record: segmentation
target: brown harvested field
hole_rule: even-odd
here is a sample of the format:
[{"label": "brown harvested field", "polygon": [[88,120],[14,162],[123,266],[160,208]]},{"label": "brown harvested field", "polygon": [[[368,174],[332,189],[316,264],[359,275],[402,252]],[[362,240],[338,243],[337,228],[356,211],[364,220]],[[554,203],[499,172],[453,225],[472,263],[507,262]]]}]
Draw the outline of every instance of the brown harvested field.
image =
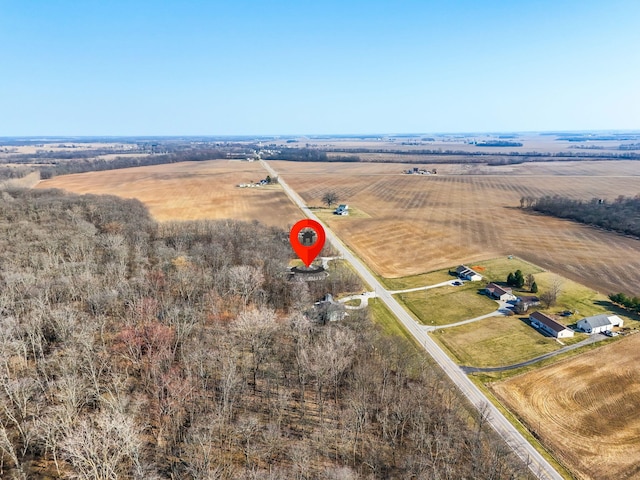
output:
[{"label": "brown harvested field", "polygon": [[364,213],[359,218],[341,217],[328,218],[328,223],[345,242],[360,255],[371,268],[382,276],[393,278],[446,268],[461,262],[472,264],[480,260],[512,254],[604,293],[615,291],[637,294],[636,285],[640,284],[640,241],[564,220],[527,213],[519,208],[521,197],[556,194],[585,199],[596,197],[613,199],[622,194],[634,196],[640,192],[640,163],[631,161],[533,163],[500,167],[485,167],[470,170],[464,165],[438,166],[438,175],[425,176],[400,174],[409,165],[358,163],[312,163],[272,161],[272,165],[311,207],[320,205],[322,196],[326,191],[337,191],[340,203],[348,203]]},{"label": "brown harvested field", "polygon": [[640,369],[640,335],[634,335],[598,349],[538,370],[492,385],[492,389],[505,404],[521,418],[577,477],[582,479],[615,480],[640,478]]},{"label": "brown harvested field", "polygon": [[60,176],[40,183],[37,188],[58,188],[77,193],[108,194],[129,198],[137,198],[147,205],[152,215],[159,221],[230,218],[247,221],[258,220],[267,225],[273,225],[285,228],[301,218],[301,213],[278,185],[253,188],[237,188],[236,184],[259,180],[268,175],[258,162],[215,160],[202,162],[189,162]]}]

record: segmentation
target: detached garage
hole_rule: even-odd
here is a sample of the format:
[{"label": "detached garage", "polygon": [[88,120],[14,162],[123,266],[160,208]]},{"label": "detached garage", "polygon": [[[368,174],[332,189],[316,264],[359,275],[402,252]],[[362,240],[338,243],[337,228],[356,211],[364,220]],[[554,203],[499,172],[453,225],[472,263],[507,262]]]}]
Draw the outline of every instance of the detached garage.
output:
[{"label": "detached garage", "polygon": [[620,327],[623,326],[623,320],[619,317],[615,315],[600,314],[591,317],[587,317],[577,322],[577,327],[581,330],[587,333],[592,334],[600,333],[612,330],[614,326]]}]

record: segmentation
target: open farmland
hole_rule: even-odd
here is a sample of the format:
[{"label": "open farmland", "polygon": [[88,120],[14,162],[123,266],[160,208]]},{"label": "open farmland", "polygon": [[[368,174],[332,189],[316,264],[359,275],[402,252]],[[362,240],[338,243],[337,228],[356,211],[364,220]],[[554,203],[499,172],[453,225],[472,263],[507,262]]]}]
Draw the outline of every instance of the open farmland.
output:
[{"label": "open farmland", "polygon": [[219,160],[202,162],[188,162],[60,176],[40,183],[37,188],[58,188],[77,193],[109,194],[127,198],[137,198],[147,205],[152,215],[159,221],[232,218],[245,221],[258,220],[267,225],[273,225],[285,228],[300,219],[300,212],[290,201],[278,185],[253,188],[237,188],[236,184],[259,180],[267,175],[259,163]]},{"label": "open farmland", "polygon": [[555,455],[579,478],[605,480],[638,478],[640,470],[640,372],[637,367],[640,360],[640,335],[635,335],[590,352],[558,363],[493,385],[492,389],[512,411],[516,412],[536,435],[554,451]]},{"label": "open farmland", "polygon": [[471,265],[483,259],[512,254],[602,292],[622,291],[635,295],[640,281],[640,241],[564,220],[529,213],[519,208],[521,197],[559,194],[581,199],[602,198],[614,199],[619,195],[633,196],[640,193],[640,179],[637,162],[566,162],[514,165],[506,167],[484,167],[466,175],[462,164],[438,168],[438,176],[405,175],[400,173],[407,165],[398,164],[332,163],[308,163],[273,161],[272,165],[311,207],[321,205],[322,194],[335,190],[340,202],[352,205],[367,215],[359,218],[339,217],[328,219],[329,226],[375,271],[385,277],[399,277],[446,268],[462,261]]}]

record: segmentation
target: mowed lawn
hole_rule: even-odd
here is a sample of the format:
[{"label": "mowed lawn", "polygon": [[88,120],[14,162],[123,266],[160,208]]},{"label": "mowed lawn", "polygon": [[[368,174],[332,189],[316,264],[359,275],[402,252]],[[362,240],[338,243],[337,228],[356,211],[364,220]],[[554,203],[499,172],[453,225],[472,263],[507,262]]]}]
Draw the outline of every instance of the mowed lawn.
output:
[{"label": "mowed lawn", "polygon": [[498,303],[490,299],[486,295],[479,293],[478,289],[484,285],[479,282],[469,282],[460,287],[446,286],[425,290],[396,294],[395,298],[417,317],[419,321],[426,325],[445,325],[474,318],[495,311],[498,307]]},{"label": "mowed lawn", "polygon": [[640,479],[640,368],[640,335],[632,335],[578,356],[494,384],[490,387],[497,395],[545,445],[553,451],[555,456],[575,474],[576,478],[598,480]]},{"label": "mowed lawn", "polygon": [[557,350],[562,347],[555,339],[543,335],[517,316],[509,317],[491,317],[475,322],[451,328],[436,330],[433,334],[434,339],[446,347],[454,360],[461,365],[479,367],[491,367],[512,365]]}]

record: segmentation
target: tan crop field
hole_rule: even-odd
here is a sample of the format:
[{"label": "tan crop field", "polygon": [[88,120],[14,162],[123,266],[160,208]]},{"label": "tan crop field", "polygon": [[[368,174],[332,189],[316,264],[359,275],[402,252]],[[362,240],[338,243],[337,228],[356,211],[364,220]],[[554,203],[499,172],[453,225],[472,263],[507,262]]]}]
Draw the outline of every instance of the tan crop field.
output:
[{"label": "tan crop field", "polygon": [[606,294],[616,291],[637,295],[640,282],[640,241],[568,221],[529,213],[519,208],[521,197],[558,194],[587,200],[595,197],[613,200],[619,195],[635,196],[640,193],[640,172],[638,161],[532,163],[499,167],[474,167],[468,170],[465,165],[450,165],[439,167],[437,176],[407,175],[400,173],[409,165],[354,163],[312,163],[273,161],[272,165],[310,206],[319,206],[324,192],[336,191],[340,203],[347,203],[365,214],[355,218],[327,218],[328,225],[376,272],[385,277],[394,278],[447,268],[461,262],[472,265],[482,260],[512,254]]},{"label": "tan crop field", "polygon": [[288,198],[280,186],[274,185],[252,188],[237,188],[237,184],[259,180],[266,177],[266,171],[257,163],[221,160],[201,162],[189,162],[59,176],[39,183],[38,188],[58,188],[77,193],[108,194],[129,198],[137,198],[147,205],[152,215],[159,221],[230,218],[247,221],[258,220],[267,225],[273,225],[285,228],[301,218],[301,213]]},{"label": "tan crop field", "polygon": [[640,478],[640,368],[640,335],[634,335],[595,350],[493,385],[492,389],[505,404],[520,417],[523,421],[577,477],[583,479],[614,480]]}]

